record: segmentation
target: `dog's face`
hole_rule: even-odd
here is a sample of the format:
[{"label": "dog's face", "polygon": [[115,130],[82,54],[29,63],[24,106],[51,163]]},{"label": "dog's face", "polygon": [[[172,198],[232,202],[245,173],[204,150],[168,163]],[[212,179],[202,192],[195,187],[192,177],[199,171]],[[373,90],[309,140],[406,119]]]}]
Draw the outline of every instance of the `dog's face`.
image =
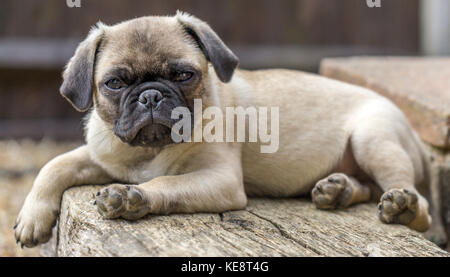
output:
[{"label": "dog's face", "polygon": [[172,110],[178,107],[186,107],[193,112],[193,99],[203,97],[211,92],[208,62],[212,64],[220,80],[226,83],[230,80],[238,63],[237,59],[207,24],[194,17],[179,12],[175,17],[143,17],[111,26],[99,24],[90,33],[86,40],[81,43],[63,75],[64,81],[60,92],[77,110],[86,111],[93,105],[100,117],[113,127],[114,134],[124,142],[134,146],[162,146],[171,143],[171,128],[177,120],[171,118]]}]

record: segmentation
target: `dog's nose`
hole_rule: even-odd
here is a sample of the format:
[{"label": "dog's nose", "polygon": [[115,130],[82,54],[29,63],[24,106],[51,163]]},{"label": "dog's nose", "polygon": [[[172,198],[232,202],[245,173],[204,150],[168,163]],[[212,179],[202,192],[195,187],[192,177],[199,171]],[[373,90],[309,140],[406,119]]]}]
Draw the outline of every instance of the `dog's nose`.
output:
[{"label": "dog's nose", "polygon": [[138,100],[141,104],[146,105],[148,108],[151,104],[152,107],[155,107],[163,98],[163,97],[160,91],[153,89],[148,89],[150,90],[146,90],[141,93]]}]

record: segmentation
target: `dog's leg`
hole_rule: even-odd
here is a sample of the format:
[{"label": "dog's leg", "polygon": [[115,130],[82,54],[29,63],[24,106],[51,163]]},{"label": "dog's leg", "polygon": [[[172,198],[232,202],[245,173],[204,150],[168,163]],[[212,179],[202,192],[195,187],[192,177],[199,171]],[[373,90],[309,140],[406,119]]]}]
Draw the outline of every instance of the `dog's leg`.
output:
[{"label": "dog's leg", "polygon": [[414,165],[412,159],[409,155],[414,155],[415,149],[412,145],[407,152],[402,146],[396,136],[395,130],[373,134],[373,129],[361,128],[354,133],[351,140],[355,159],[359,166],[381,187],[384,192],[378,205],[380,220],[385,223],[396,223],[406,225],[415,230],[423,232],[429,228],[431,222],[431,218],[428,213],[428,202],[415,188],[416,178]]},{"label": "dog's leg", "polygon": [[370,190],[368,186],[361,185],[359,181],[342,173],[334,173],[316,183],[315,187],[312,191],[312,199],[317,208],[322,209],[331,209],[344,208],[357,203],[366,202],[370,200]]},{"label": "dog's leg", "polygon": [[69,152],[61,155],[55,158],[42,168],[37,177],[30,192],[27,197],[16,221],[15,230],[15,235],[17,242],[23,246],[30,247],[46,242],[50,239],[52,228],[56,222],[56,218],[59,213],[62,194],[68,188],[72,186],[86,184],[101,184],[113,181],[109,176],[98,166],[91,161],[86,145]]},{"label": "dog's leg", "polygon": [[132,220],[140,218],[150,213],[155,214],[183,213],[206,212],[220,212],[245,208],[247,201],[242,182],[238,176],[229,176],[218,171],[210,170],[192,172],[187,174],[172,176],[164,176],[153,179],[149,182],[138,185],[112,185],[102,190],[97,193],[96,203],[100,214],[106,218],[116,218],[120,217]]},{"label": "dog's leg", "polygon": [[[209,212],[220,212],[245,208],[247,200],[243,184],[242,170],[240,162],[240,154],[235,151],[233,156],[233,150],[217,152],[215,148],[203,151],[195,151],[195,157],[183,156],[191,162],[185,164],[190,168],[184,168],[182,174],[158,177],[142,184],[125,186],[121,185],[112,185],[98,192],[96,199],[99,213],[106,218],[113,218],[138,219],[149,213],[154,214]],[[213,150],[214,154],[210,155]]]}]

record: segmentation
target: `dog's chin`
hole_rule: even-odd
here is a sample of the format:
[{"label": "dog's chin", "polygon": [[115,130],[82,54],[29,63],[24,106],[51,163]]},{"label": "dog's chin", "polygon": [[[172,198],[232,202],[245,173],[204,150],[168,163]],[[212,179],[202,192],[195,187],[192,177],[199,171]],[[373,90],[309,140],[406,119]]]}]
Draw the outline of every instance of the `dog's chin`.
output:
[{"label": "dog's chin", "polygon": [[140,129],[135,137],[128,145],[134,146],[145,147],[162,147],[166,145],[174,143],[171,138],[171,128],[161,124],[151,124],[144,127]]}]

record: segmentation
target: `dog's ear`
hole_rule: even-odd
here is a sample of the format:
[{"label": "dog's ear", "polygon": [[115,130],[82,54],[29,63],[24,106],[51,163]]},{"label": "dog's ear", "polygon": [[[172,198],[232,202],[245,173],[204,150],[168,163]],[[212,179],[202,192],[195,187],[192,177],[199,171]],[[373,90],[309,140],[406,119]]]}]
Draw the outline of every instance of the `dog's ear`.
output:
[{"label": "dog's ear", "polygon": [[183,12],[177,11],[176,17],[188,34],[192,36],[204,54],[207,60],[211,62],[215,70],[217,75],[222,82],[228,82],[230,81],[239,62],[238,58],[235,55],[223,42],[207,23],[204,22],[195,17]]},{"label": "dog's ear", "polygon": [[81,112],[87,111],[92,105],[93,99],[92,99],[94,84],[94,71],[96,54],[104,32],[104,24],[100,23],[93,27],[85,40],[79,44],[73,57],[71,58],[66,67],[63,74],[63,82],[60,88],[60,94],[71,103],[75,109]]}]

